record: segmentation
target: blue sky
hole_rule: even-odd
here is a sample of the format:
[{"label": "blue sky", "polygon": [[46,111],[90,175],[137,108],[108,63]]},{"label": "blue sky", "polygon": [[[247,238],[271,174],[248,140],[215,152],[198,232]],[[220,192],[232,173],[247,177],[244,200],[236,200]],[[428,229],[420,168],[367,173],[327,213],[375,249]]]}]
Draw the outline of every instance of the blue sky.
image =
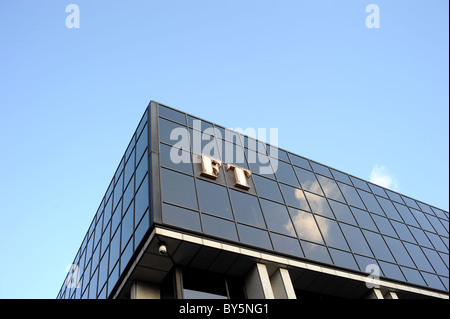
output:
[{"label": "blue sky", "polygon": [[[26,1],[0,0],[0,206],[0,298],[55,298],[65,277],[66,266],[71,263],[141,116],[152,99],[230,128],[279,128],[279,147],[367,180],[373,178],[399,192],[448,211],[449,199],[449,2],[444,0],[350,1],[343,0],[293,1],[258,0],[70,1]],[[372,3],[380,7],[380,28],[367,28],[365,7]],[[73,2],[80,10],[80,28],[67,28],[65,8]]]}]

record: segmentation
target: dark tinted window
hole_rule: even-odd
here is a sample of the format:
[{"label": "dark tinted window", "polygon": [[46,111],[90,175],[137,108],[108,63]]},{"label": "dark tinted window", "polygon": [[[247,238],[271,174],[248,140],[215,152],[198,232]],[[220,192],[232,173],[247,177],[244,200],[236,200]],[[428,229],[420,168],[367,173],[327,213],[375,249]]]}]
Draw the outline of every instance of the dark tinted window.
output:
[{"label": "dark tinted window", "polygon": [[306,258],[315,260],[326,263],[332,263],[331,258],[326,247],[312,243],[302,241],[301,244]]},{"label": "dark tinted window", "polygon": [[378,234],[370,231],[364,230],[363,231],[363,232],[372,249],[374,253],[376,258],[388,261],[395,262],[395,261],[392,256],[381,235]]},{"label": "dark tinted window", "polygon": [[256,189],[260,197],[261,196],[270,199],[272,199],[276,201],[283,202],[283,200],[277,182],[271,180],[257,175],[253,175],[253,179],[255,183]]},{"label": "dark tinted window", "polygon": [[286,201],[287,205],[295,207],[303,210],[310,211],[309,206],[305,198],[303,191],[300,189],[289,186],[284,184],[280,184],[284,197],[285,201]]},{"label": "dark tinted window", "polygon": [[205,233],[237,241],[238,240],[236,228],[235,223],[230,221],[203,214],[202,216],[202,220]]},{"label": "dark tinted window", "polygon": [[298,187],[300,186],[298,182],[293,169],[291,165],[281,161],[278,161],[277,164],[278,167],[275,171],[277,177],[279,181],[289,184],[293,186]]},{"label": "dark tinted window", "polygon": [[172,109],[170,109],[160,105],[159,108],[159,115],[166,118],[184,125],[186,125],[186,118],[185,114]]},{"label": "dark tinted window", "polygon": [[335,179],[337,180],[351,185],[351,182],[347,174],[345,174],[341,172],[337,171],[333,169],[331,169],[331,171]]},{"label": "dark tinted window", "polygon": [[374,231],[378,231],[378,230],[371,217],[370,213],[366,212],[368,211],[361,210],[357,208],[352,207],[351,209],[360,227],[369,229]]},{"label": "dark tinted window", "polygon": [[334,221],[320,216],[316,216],[316,219],[323,236],[327,245],[330,246],[346,250],[348,250],[348,246],[336,221]]},{"label": "dark tinted window", "polygon": [[338,250],[330,248],[329,250],[333,260],[334,264],[344,267],[356,270],[360,270],[352,254]]},{"label": "dark tinted window", "polygon": [[294,229],[292,224],[287,210],[285,206],[274,202],[262,199],[261,202],[262,209],[269,229],[278,232],[288,235],[292,236],[296,236]]},{"label": "dark tinted window", "polygon": [[161,179],[163,200],[173,203],[191,208],[198,209],[196,192],[195,191],[194,179],[186,175],[165,169],[161,169]]},{"label": "dark tinted window", "polygon": [[291,208],[289,208],[290,214],[299,238],[323,244],[323,240],[315,219],[313,215],[310,213],[303,211]]},{"label": "dark tinted window", "polygon": [[403,245],[403,243],[399,240],[386,236],[383,238],[385,239],[388,246],[393,254],[398,264],[410,267],[415,267],[415,266],[408,253]]},{"label": "dark tinted window", "polygon": [[192,175],[192,165],[191,156],[190,152],[187,152],[180,149],[163,144],[160,144],[160,153],[161,165],[165,167],[171,168],[175,170],[187,173]]},{"label": "dark tinted window", "polygon": [[360,198],[355,188],[352,187],[342,183],[338,182],[340,188],[348,204],[355,206],[362,209],[366,209]]},{"label": "dark tinted window", "polygon": [[331,179],[318,175],[317,178],[325,194],[328,198],[334,199],[345,203],[345,201],[335,181]]},{"label": "dark tinted window", "polygon": [[403,221],[395,208],[392,203],[392,202],[386,199],[377,196],[378,201],[381,205],[384,211],[389,218],[397,220],[403,222]]},{"label": "dark tinted window", "polygon": [[173,145],[177,144],[180,146],[184,143],[185,148],[189,142],[189,135],[186,127],[176,123],[160,118],[159,123],[160,141],[164,142],[168,144]]},{"label": "dark tinted window", "polygon": [[312,172],[296,167],[295,170],[300,181],[301,185],[304,190],[307,190],[320,195],[324,195],[315,176]]},{"label": "dark tinted window", "polygon": [[197,185],[200,207],[201,211],[227,218],[232,219],[233,217],[227,190],[225,187],[197,179]]},{"label": "dark tinted window", "polygon": [[238,229],[241,241],[248,244],[265,248],[270,249],[272,249],[272,245],[268,234],[267,231],[247,226],[240,224],[238,224]]},{"label": "dark tinted window", "polygon": [[171,205],[163,204],[163,222],[173,225],[198,231],[201,231],[201,228],[199,214],[196,212]]},{"label": "dark tinted window", "polygon": [[293,154],[289,153],[289,157],[290,157],[292,163],[297,166],[305,168],[309,170],[311,170],[311,167],[308,160],[304,158],[297,156]]},{"label": "dark tinted window", "polygon": [[311,162],[311,165],[313,169],[315,172],[326,176],[331,178],[334,176],[332,176],[328,167],[322,165],[314,162]]},{"label": "dark tinted window", "polygon": [[354,185],[355,186],[358,188],[362,189],[366,191],[371,192],[370,188],[369,187],[366,182],[357,178],[350,176],[350,178]]},{"label": "dark tinted window", "polygon": [[329,199],[329,203],[337,219],[340,221],[346,222],[354,225],[358,225],[357,224],[352,214],[348,205],[337,202]]},{"label": "dark tinted window", "polygon": [[265,224],[257,198],[257,197],[233,190],[230,190],[230,195],[236,218],[238,221],[260,227],[265,227]]},{"label": "dark tinted window", "polygon": [[284,253],[290,254],[296,256],[303,257],[303,254],[298,240],[294,238],[289,237],[273,233],[271,233],[271,236],[274,247],[275,250]]},{"label": "dark tinted window", "polygon": [[363,235],[362,234],[360,229],[346,224],[340,223],[342,230],[345,235],[352,252],[353,252],[369,256],[373,256],[369,247]]},{"label": "dark tinted window", "polygon": [[334,218],[334,216],[328,204],[327,200],[323,197],[306,192],[305,193],[305,194],[311,208],[311,211],[316,214],[321,215],[332,218]]}]

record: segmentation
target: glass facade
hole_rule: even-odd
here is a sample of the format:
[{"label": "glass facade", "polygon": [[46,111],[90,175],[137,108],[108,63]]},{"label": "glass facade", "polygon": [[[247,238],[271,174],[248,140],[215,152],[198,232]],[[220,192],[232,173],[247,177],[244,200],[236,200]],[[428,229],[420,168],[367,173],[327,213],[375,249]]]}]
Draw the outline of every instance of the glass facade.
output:
[{"label": "glass facade", "polygon": [[[64,283],[57,298],[108,298],[145,235],[152,226],[158,224],[260,249],[356,271],[367,272],[368,266],[378,265],[382,277],[449,292],[449,214],[445,211],[302,157],[221,127],[168,107],[152,102],[143,117],[123,157],[73,263],[78,267],[81,288],[74,288]],[[247,178],[250,189],[240,188],[228,164],[232,164],[252,172]],[[216,179],[202,174],[201,154],[218,161]],[[156,186],[160,191],[160,197],[151,193]]]}]

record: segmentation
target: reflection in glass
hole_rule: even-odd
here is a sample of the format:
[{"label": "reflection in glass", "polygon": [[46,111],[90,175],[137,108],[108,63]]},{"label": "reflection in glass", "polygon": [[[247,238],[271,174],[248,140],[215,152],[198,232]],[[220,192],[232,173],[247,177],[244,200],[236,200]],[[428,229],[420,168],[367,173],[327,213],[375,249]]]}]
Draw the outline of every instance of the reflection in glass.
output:
[{"label": "reflection in glass", "polygon": [[433,250],[425,248],[423,248],[423,250],[429,261],[432,265],[437,274],[445,276],[449,276],[449,270],[442,260],[437,252]]},{"label": "reflection in glass", "polygon": [[321,215],[332,218],[334,218],[333,213],[332,213],[327,201],[325,198],[311,193],[305,192],[305,194],[310,206],[313,213]]},{"label": "reflection in glass", "polygon": [[338,182],[338,184],[348,204],[355,206],[362,209],[366,209],[359,196],[355,188],[352,187],[342,183]]},{"label": "reflection in glass", "polygon": [[[436,289],[444,290],[446,289],[440,280],[438,276],[424,272],[422,274],[428,286],[429,286]],[[447,274],[448,276],[448,273]]]},{"label": "reflection in glass", "polygon": [[382,270],[386,277],[391,278],[398,280],[404,281],[405,279],[403,275],[398,266],[391,263],[388,263],[383,261],[379,261],[379,264]]},{"label": "reflection in glass", "polygon": [[262,199],[261,200],[261,206],[269,229],[278,232],[288,235],[292,236],[296,236],[294,229],[292,224],[287,210],[285,206],[277,203]]},{"label": "reflection in glass", "polygon": [[168,108],[161,105],[159,105],[159,115],[163,117],[167,118],[176,122],[186,125],[186,118],[185,114],[175,110],[171,109]]},{"label": "reflection in glass", "polygon": [[232,204],[237,221],[253,225],[259,227],[265,228],[266,226],[262,214],[258,201],[257,197],[251,195],[245,194],[241,192],[230,189],[230,193]]},{"label": "reflection in glass", "polygon": [[280,202],[284,202],[280,191],[278,185],[278,183],[272,180],[253,174],[253,178],[256,188],[257,191],[259,195],[260,196]]},{"label": "reflection in glass", "polygon": [[403,219],[407,224],[419,227],[418,223],[417,222],[410,211],[406,206],[396,203],[394,203],[395,206],[397,210],[400,214]]},{"label": "reflection in glass", "polygon": [[310,211],[309,206],[304,195],[303,191],[300,189],[289,186],[284,184],[280,184],[285,200],[287,205],[295,207],[306,211]]},{"label": "reflection in glass", "polygon": [[285,253],[296,256],[303,257],[304,257],[298,240],[297,239],[281,235],[275,233],[271,233],[271,236],[274,247],[275,250],[280,252]]},{"label": "reflection in glass", "polygon": [[325,166],[314,162],[310,162],[312,167],[315,172],[326,176],[331,178],[333,177],[331,174],[329,168]]},{"label": "reflection in glass", "polygon": [[321,236],[320,232],[313,215],[304,211],[299,210],[291,208],[289,208],[290,214],[299,238],[318,243],[323,244],[322,236]]},{"label": "reflection in glass", "polygon": [[412,235],[408,228],[405,224],[394,221],[391,221],[392,224],[396,231],[398,235],[399,239],[415,243],[414,237]]},{"label": "reflection in glass", "polygon": [[349,249],[347,244],[338,225],[335,221],[320,216],[316,216],[316,219],[324,239],[326,244],[330,246],[342,249],[347,250]]},{"label": "reflection in glass", "polygon": [[177,148],[166,145],[161,143],[160,148],[160,155],[161,165],[165,167],[171,168],[175,170],[187,173],[192,175],[192,162],[190,153]]},{"label": "reflection in glass", "polygon": [[400,240],[396,239],[387,236],[383,236],[386,241],[398,264],[410,267],[415,267],[414,263],[413,262],[405,248]]},{"label": "reflection in glass", "polygon": [[351,209],[360,227],[369,229],[374,231],[378,231],[378,230],[372,219],[370,214],[366,211],[353,207],[351,207]]},{"label": "reflection in glass", "polygon": [[404,244],[406,248],[410,254],[414,262],[420,270],[423,270],[434,273],[434,271],[420,247],[416,245],[408,243],[405,242]]},{"label": "reflection in glass", "polygon": [[422,212],[411,208],[411,211],[416,219],[420,225],[422,229],[427,230],[431,232],[435,232],[429,221],[427,220],[426,215]]},{"label": "reflection in glass", "polygon": [[357,190],[360,195],[366,206],[369,211],[380,215],[385,217],[385,215],[381,207],[372,193],[369,193],[361,190]]},{"label": "reflection in glass", "polygon": [[331,248],[329,250],[334,263],[336,265],[356,270],[359,270],[359,268],[355,261],[355,260],[352,254],[342,251]]},{"label": "reflection in glass", "polygon": [[409,282],[421,285],[426,285],[426,284],[421,275],[419,271],[405,267],[401,267],[401,269],[408,282]]},{"label": "reflection in glass", "polygon": [[334,180],[318,175],[317,178],[325,194],[328,198],[334,199],[338,201],[346,203],[341,193]]},{"label": "reflection in glass", "polygon": [[398,237],[392,226],[387,218],[382,217],[375,214],[373,214],[371,215],[380,232],[387,235],[394,237]]},{"label": "reflection in glass", "polygon": [[329,203],[338,221],[342,221],[356,226],[357,224],[350,210],[348,205],[344,204],[331,200],[329,200]]},{"label": "reflection in glass", "polygon": [[319,261],[322,262],[331,264],[332,262],[331,258],[328,252],[326,247],[312,243],[301,241],[301,244],[306,258]]},{"label": "reflection in glass", "polygon": [[360,189],[362,189],[366,191],[371,192],[371,191],[369,187],[366,182],[357,178],[350,176],[351,181],[353,182],[354,186]]},{"label": "reflection in glass", "polygon": [[293,186],[298,187],[300,186],[296,177],[293,169],[291,165],[281,161],[280,162],[279,160],[277,169],[275,172],[276,175],[278,180],[287,184],[289,184]]},{"label": "reflection in glass", "polygon": [[383,209],[386,214],[386,216],[392,219],[403,222],[403,221],[393,205],[392,202],[384,198],[376,196],[378,201],[381,205]]},{"label": "reflection in glass", "polygon": [[297,166],[302,167],[306,169],[311,170],[311,167],[307,159],[300,157],[291,153],[289,153],[289,157],[290,157],[292,163]]},{"label": "reflection in glass", "polygon": [[359,228],[351,226],[346,224],[340,223],[341,228],[346,237],[348,243],[350,247],[352,252],[362,254],[368,256],[373,256],[371,251],[366,241]]},{"label": "reflection in glass", "polygon": [[301,185],[304,190],[307,190],[320,195],[324,195],[317,180],[314,173],[310,172],[301,168],[295,167],[295,170],[300,181]]},{"label": "reflection in glass", "polygon": [[388,261],[395,262],[394,258],[392,256],[381,235],[378,234],[370,231],[364,230],[363,231],[363,232],[372,249],[374,253],[376,258]]},{"label": "reflection in glass", "polygon": [[331,171],[335,179],[342,182],[347,183],[347,184],[352,185],[351,181],[350,180],[348,175],[344,173],[337,171],[333,169],[331,169]]}]

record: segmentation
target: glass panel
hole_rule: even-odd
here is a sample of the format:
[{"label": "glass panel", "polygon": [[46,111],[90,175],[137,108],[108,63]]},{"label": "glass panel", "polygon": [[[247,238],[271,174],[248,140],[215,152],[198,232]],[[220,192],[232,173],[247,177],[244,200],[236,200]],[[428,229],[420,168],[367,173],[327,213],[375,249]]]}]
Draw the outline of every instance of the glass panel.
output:
[{"label": "glass panel", "polygon": [[403,281],[405,281],[405,279],[403,275],[398,266],[393,264],[381,261],[379,261],[379,264],[384,273],[386,277],[395,279]]},{"label": "glass panel", "polygon": [[347,174],[337,171],[333,169],[331,169],[331,171],[335,179],[342,182],[352,185],[352,184]]},{"label": "glass panel", "polygon": [[[228,142],[222,140],[218,140],[220,141],[219,146],[220,157],[223,162],[229,164],[234,164],[240,167],[249,168],[246,161],[244,150],[241,146]],[[254,159],[252,156],[252,162],[256,162],[258,158],[257,155]],[[255,171],[252,173],[259,173],[259,170]],[[268,164],[263,165],[267,166]],[[263,155],[260,156],[263,157]]]},{"label": "glass panel", "polygon": [[422,274],[426,282],[429,287],[442,290],[446,290],[444,286],[440,280],[438,276],[431,274],[423,272]]},{"label": "glass panel", "polygon": [[392,256],[381,235],[378,234],[370,231],[364,230],[363,231],[363,232],[372,249],[373,253],[374,253],[376,258],[388,261],[395,262],[394,258]]},{"label": "glass panel", "polygon": [[403,202],[400,195],[394,192],[387,189],[385,190],[387,194],[392,201],[397,201],[395,202],[403,203]]},{"label": "glass panel", "polygon": [[275,203],[267,200],[261,199],[261,206],[269,229],[278,232],[288,235],[292,236],[296,236],[296,235],[287,210],[285,206],[280,204]]},{"label": "glass panel", "polygon": [[372,219],[370,214],[367,211],[361,210],[357,208],[352,207],[351,209],[360,227],[366,228],[374,231],[378,231],[378,230]]},{"label": "glass panel", "polygon": [[280,184],[284,197],[285,201],[286,201],[287,205],[295,207],[303,210],[310,211],[309,206],[302,190],[297,188],[294,188],[284,184]]},{"label": "glass panel", "polygon": [[[176,144],[185,148],[189,145],[189,135],[186,127],[176,123],[160,118],[159,121],[159,125],[160,141],[164,142],[171,145],[175,145]],[[171,138],[172,131],[173,132],[172,139]]]},{"label": "glass panel", "polygon": [[381,197],[376,196],[383,209],[386,214],[387,217],[403,222],[403,221],[393,205],[391,201],[388,200]]},{"label": "glass panel", "polygon": [[160,153],[161,165],[170,168],[174,169],[178,171],[184,172],[193,175],[191,156],[190,152],[187,152],[177,148],[166,145],[161,143],[160,146]]},{"label": "glass panel", "polygon": [[414,200],[405,196],[402,196],[402,197],[404,201],[408,206],[416,209],[420,209],[417,204]]},{"label": "glass panel", "polygon": [[425,234],[422,230],[414,227],[410,227],[410,229],[414,236],[418,244],[431,248],[433,247],[431,243]]},{"label": "glass panel", "polygon": [[394,237],[398,237],[392,226],[387,218],[382,217],[374,214],[371,215],[381,233]]},{"label": "glass panel", "polygon": [[265,231],[251,227],[240,224],[238,224],[238,230],[241,241],[248,244],[265,248],[270,249],[272,249],[272,245],[268,234],[267,231]]},{"label": "glass panel", "polygon": [[426,216],[423,212],[413,209],[411,209],[411,211],[418,222],[423,229],[431,232],[435,232],[433,228],[426,217]]},{"label": "glass panel", "polygon": [[[124,193],[123,198],[123,208],[124,210],[128,209],[128,207],[133,199],[134,195],[134,182],[131,183],[129,184]],[[132,180],[134,181],[134,179]]]},{"label": "glass panel", "polygon": [[249,169],[254,173],[260,174],[264,176],[266,176],[270,178],[275,179],[275,175],[273,174],[273,170],[271,165],[269,161],[269,157],[268,156],[261,153],[256,152],[252,150],[245,149],[245,152],[247,156],[248,166],[249,164]]},{"label": "glass panel", "polygon": [[360,194],[363,201],[369,211],[383,216],[385,215],[381,207],[373,194],[360,190],[358,190],[359,194]]},{"label": "glass panel", "polygon": [[238,133],[231,131],[227,129],[225,129],[222,138],[226,140],[227,141],[234,143],[238,145],[242,145],[241,141],[240,136]]},{"label": "glass panel", "polygon": [[197,179],[197,185],[200,207],[201,211],[204,212],[231,219],[233,219],[228,193],[226,188],[217,184],[210,183],[199,179]]},{"label": "glass panel", "polygon": [[441,223],[437,217],[432,216],[428,215],[427,217],[430,222],[437,233],[446,236],[448,236],[448,233]]},{"label": "glass panel", "polygon": [[121,174],[116,185],[115,184],[114,192],[113,203],[113,207],[115,210],[122,196],[123,186],[123,174]]},{"label": "glass panel", "polygon": [[441,237],[435,234],[431,233],[426,233],[427,237],[429,238],[436,250],[443,251],[443,252],[448,251],[448,249],[445,245],[441,239]]},{"label": "glass panel", "polygon": [[282,150],[272,146],[273,151],[272,149],[271,151],[271,147],[268,143],[266,146],[267,152],[270,156],[286,162],[289,163],[290,161],[286,151]]},{"label": "glass panel", "polygon": [[440,275],[447,276],[449,275],[449,270],[442,260],[439,255],[436,251],[425,248],[423,248],[423,250],[429,261],[432,265],[436,273]]},{"label": "glass panel", "polygon": [[326,247],[319,245],[307,242],[301,241],[301,244],[306,258],[319,261],[322,262],[331,264],[332,262],[331,258]]},{"label": "glass panel", "polygon": [[190,127],[203,131],[209,128],[213,128],[213,125],[210,123],[206,122],[194,117],[188,115],[188,123]]},{"label": "glass panel", "polygon": [[182,124],[185,125],[186,125],[186,115],[178,111],[159,105],[159,116],[161,116],[169,119]]},{"label": "glass panel", "polygon": [[196,212],[189,210],[166,204],[163,204],[163,219],[164,223],[173,225],[198,231],[201,231],[201,228],[199,214]]},{"label": "glass panel", "polygon": [[350,176],[350,178],[352,181],[355,187],[362,189],[366,191],[371,192],[371,191],[367,183],[364,181],[354,177]]},{"label": "glass panel", "polygon": [[398,235],[399,239],[412,242],[415,243],[415,240],[408,228],[405,224],[394,221],[391,221],[391,223],[395,229]]},{"label": "glass panel", "polygon": [[362,209],[366,209],[359,196],[355,188],[352,187],[342,183],[338,182],[340,188],[348,204],[355,206]]},{"label": "glass panel", "polygon": [[324,239],[326,244],[333,247],[340,248],[345,250],[349,250],[348,246],[336,221],[334,221],[320,216],[316,216],[316,219]]},{"label": "glass panel", "polygon": [[313,213],[321,215],[332,218],[334,218],[334,216],[328,204],[327,200],[323,197],[319,196],[306,192],[305,193],[305,194],[310,206]]},{"label": "glass panel", "polygon": [[313,192],[320,195],[324,195],[317,180],[314,174],[314,173],[308,171],[297,167],[295,167],[295,170],[297,174],[299,180],[303,189],[306,190]]},{"label": "glass panel", "polygon": [[259,196],[264,197],[275,200],[276,201],[283,202],[283,199],[280,192],[277,182],[271,180],[257,175],[253,175],[253,179]]},{"label": "glass panel", "polygon": [[258,202],[257,197],[253,196],[237,191],[230,189],[230,194],[233,207],[236,218],[238,221],[256,226],[266,228],[265,224],[260,207]]},{"label": "glass panel", "polygon": [[331,174],[329,168],[325,166],[314,162],[310,162],[312,167],[315,172],[326,176],[332,178],[334,177]]},{"label": "glass panel", "polygon": [[368,273],[372,273],[374,270],[374,268],[380,270],[379,273],[382,277],[384,275],[376,260],[371,258],[366,257],[357,255],[355,255],[355,257],[359,266],[361,271]]},{"label": "glass panel", "polygon": [[369,256],[373,256],[371,251],[365,239],[362,234],[360,229],[346,224],[340,223],[341,228],[345,236],[350,247],[352,252],[361,254]]},{"label": "glass panel", "polygon": [[396,203],[394,203],[395,206],[397,210],[400,214],[404,221],[408,224],[419,227],[418,223],[417,222],[410,211],[406,206]]},{"label": "glass panel", "polygon": [[202,213],[202,221],[204,229],[204,232],[212,235],[236,241],[238,241],[238,238],[235,223],[233,222],[211,216]]},{"label": "glass panel", "polygon": [[126,186],[131,178],[134,172],[135,168],[134,149],[131,157],[130,157],[125,166],[124,173],[124,185]]},{"label": "glass panel", "polygon": [[121,245],[123,251],[125,247],[132,235],[134,230],[134,210],[132,206],[130,208],[125,214],[123,218],[122,224],[122,228]]},{"label": "glass panel", "polygon": [[148,161],[147,150],[136,168],[136,185],[139,186],[141,182],[143,177],[144,177],[148,170]]},{"label": "glass panel", "polygon": [[301,257],[304,257],[298,240],[293,238],[280,235],[279,234],[271,233],[272,243],[273,241],[274,248],[276,251],[293,255]]},{"label": "glass panel", "polygon": [[110,261],[109,259],[110,269],[116,264],[120,255],[120,231],[117,231],[111,241],[110,248]]},{"label": "glass panel", "polygon": [[291,160],[292,164],[293,164],[300,167],[305,168],[309,170],[313,170],[312,169],[307,159],[300,157],[291,153],[289,153],[289,156]]},{"label": "glass panel", "polygon": [[406,250],[401,241],[387,236],[383,237],[386,241],[398,264],[410,267],[415,267],[415,266],[407,251]]},{"label": "glass panel", "polygon": [[331,179],[318,175],[317,178],[325,194],[328,198],[334,199],[345,203],[345,201],[335,181]]},{"label": "glass panel", "polygon": [[369,183],[369,185],[373,193],[380,196],[384,197],[388,197],[387,196],[383,188],[379,186]]},{"label": "glass panel", "polygon": [[144,181],[141,185],[136,195],[135,200],[135,209],[136,223],[139,222],[145,212],[149,206],[148,189],[148,177],[146,177]]},{"label": "glass panel", "polygon": [[331,248],[329,250],[334,263],[336,265],[351,269],[358,270],[359,270],[359,268],[352,254]]},{"label": "glass panel", "polygon": [[277,177],[279,181],[289,184],[293,186],[298,187],[300,186],[296,177],[293,169],[291,165],[281,161],[280,162],[279,160],[277,169],[275,171]]},{"label": "glass panel", "polygon": [[191,208],[198,209],[196,192],[195,191],[194,179],[193,178],[183,174],[174,172],[170,170],[165,169],[161,169],[161,179],[162,192],[163,200],[174,203]]},{"label": "glass panel", "polygon": [[313,215],[309,213],[291,208],[289,208],[290,214],[299,238],[314,242],[323,244],[322,237]]},{"label": "glass panel", "polygon": [[329,199],[329,203],[337,219],[340,221],[346,222],[355,225],[357,225],[355,220],[350,210],[349,206],[346,205]]},{"label": "glass panel", "polygon": [[434,215],[433,211],[431,209],[429,205],[428,207],[428,205],[417,201],[417,203],[420,207],[422,211],[428,213],[432,215]]},{"label": "glass panel", "polygon": [[426,284],[419,272],[416,270],[405,267],[401,267],[401,269],[407,280],[409,282],[425,286]]},{"label": "glass panel", "polygon": [[148,137],[147,126],[146,126],[138,140],[136,144],[136,159],[139,161],[147,147],[148,143]]},{"label": "glass panel", "polygon": [[424,270],[430,272],[434,272],[434,271],[427,259],[422,251],[419,246],[413,244],[407,243],[403,243],[410,254],[413,260],[419,269]]}]

